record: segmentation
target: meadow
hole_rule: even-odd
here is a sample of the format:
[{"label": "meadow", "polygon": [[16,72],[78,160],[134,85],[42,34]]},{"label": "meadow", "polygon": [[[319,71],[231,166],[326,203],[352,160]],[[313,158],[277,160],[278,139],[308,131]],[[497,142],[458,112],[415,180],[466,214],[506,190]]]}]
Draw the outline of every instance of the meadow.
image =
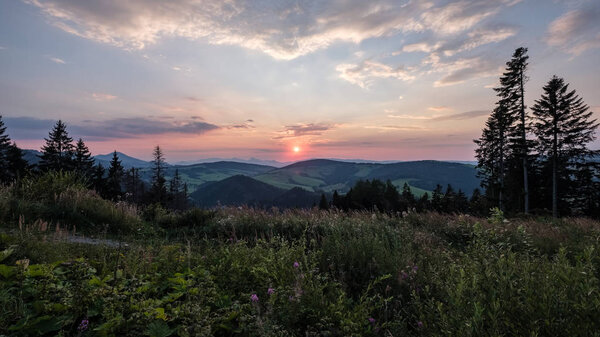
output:
[{"label": "meadow", "polygon": [[51,173],[0,188],[0,336],[422,336],[600,336],[600,222],[583,218],[505,218],[499,210],[492,210],[489,218],[431,213],[388,214],[376,212],[356,212],[230,208],[169,212],[158,206],[140,207],[104,200],[70,174]]}]

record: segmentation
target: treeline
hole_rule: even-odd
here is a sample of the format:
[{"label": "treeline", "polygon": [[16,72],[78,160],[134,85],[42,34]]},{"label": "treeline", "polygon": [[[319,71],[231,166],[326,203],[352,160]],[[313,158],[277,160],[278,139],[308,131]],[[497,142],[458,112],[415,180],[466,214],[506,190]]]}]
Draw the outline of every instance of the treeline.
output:
[{"label": "treeline", "polygon": [[485,216],[489,214],[491,205],[485,196],[479,189],[475,189],[470,198],[461,189],[455,190],[449,183],[445,190],[439,183],[429,196],[427,192],[418,197],[414,195],[408,183],[404,183],[401,192],[389,179],[385,182],[373,178],[373,180],[359,180],[345,195],[341,195],[335,190],[330,200],[322,193],[319,205],[320,209],[334,208],[347,211],[352,210],[375,210],[389,213],[434,211],[442,213],[467,213],[475,215]]},{"label": "treeline", "polygon": [[155,147],[153,154],[152,169],[152,178],[149,184],[140,179],[139,168],[125,169],[115,150],[108,169],[95,161],[85,143],[81,138],[74,142],[67,132],[66,124],[59,120],[53,127],[45,141],[37,165],[31,165],[23,158],[23,152],[10,138],[6,132],[6,127],[0,115],[0,184],[6,184],[17,181],[27,175],[34,175],[54,171],[73,172],[80,176],[90,189],[94,189],[101,197],[114,201],[125,201],[137,204],[158,204],[165,208],[174,209],[187,209],[190,205],[187,186],[182,180],[177,169],[174,175],[168,182],[165,177],[166,165],[163,153],[159,146]]},{"label": "treeline", "polygon": [[587,145],[596,139],[595,132],[599,124],[592,117],[592,111],[562,77],[553,76],[543,88],[543,93],[530,110],[525,104],[525,83],[527,79],[528,61],[527,48],[518,48],[506,64],[506,68],[499,80],[499,86],[495,89],[498,99],[479,139],[475,140],[479,172],[487,199],[502,210],[512,213],[526,213],[551,210],[553,216],[580,215],[600,217],[600,174],[599,151],[590,149]]}]

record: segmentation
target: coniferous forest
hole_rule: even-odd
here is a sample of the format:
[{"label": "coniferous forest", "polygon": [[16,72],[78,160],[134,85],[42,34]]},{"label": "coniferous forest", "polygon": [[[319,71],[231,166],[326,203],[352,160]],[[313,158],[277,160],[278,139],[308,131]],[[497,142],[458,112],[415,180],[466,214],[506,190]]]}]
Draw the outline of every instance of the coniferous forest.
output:
[{"label": "coniferous forest", "polygon": [[583,98],[562,78],[552,74],[531,107],[525,105],[530,62],[527,48],[516,48],[494,90],[496,101],[475,145],[481,188],[468,192],[439,184],[432,190],[417,195],[406,181],[401,187],[382,179],[356,180],[348,191],[319,192],[312,208],[280,208],[261,205],[197,207],[189,196],[188,186],[177,168],[168,179],[165,154],[159,145],[153,149],[149,180],[143,178],[139,168],[126,168],[116,150],[104,167],[94,159],[84,140],[70,137],[65,122],[58,120],[45,139],[37,165],[27,161],[0,118],[0,336],[518,336],[597,336],[600,332],[600,172],[599,151],[590,148],[599,125]]}]

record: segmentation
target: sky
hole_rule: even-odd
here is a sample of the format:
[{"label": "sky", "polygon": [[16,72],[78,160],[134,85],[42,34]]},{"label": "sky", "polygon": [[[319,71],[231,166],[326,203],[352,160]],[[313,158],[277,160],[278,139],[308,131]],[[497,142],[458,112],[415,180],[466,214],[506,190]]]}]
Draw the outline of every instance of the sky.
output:
[{"label": "sky", "polygon": [[[0,2],[0,112],[11,136],[21,148],[39,149],[53,124],[59,119],[66,122],[71,137],[84,139],[94,155],[117,151],[150,160],[153,147],[160,144],[169,162],[207,158],[259,158],[286,162],[314,158],[335,158],[381,160],[474,160],[474,138],[478,138],[496,99],[493,88],[514,50],[522,45],[529,49],[530,62],[526,87],[526,104],[530,107],[541,94],[541,88],[554,74],[564,78],[592,109],[596,118],[600,117],[600,0],[480,0],[476,1],[252,0],[172,0],[167,2],[156,0],[17,0]],[[600,148],[599,140],[590,147]]]}]

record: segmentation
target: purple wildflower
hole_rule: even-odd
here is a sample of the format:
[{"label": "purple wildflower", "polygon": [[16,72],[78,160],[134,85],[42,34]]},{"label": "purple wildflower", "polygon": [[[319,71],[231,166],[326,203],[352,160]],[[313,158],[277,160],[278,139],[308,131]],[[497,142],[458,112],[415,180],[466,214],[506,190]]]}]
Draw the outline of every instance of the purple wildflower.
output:
[{"label": "purple wildflower", "polygon": [[408,278],[408,274],[406,272],[402,271],[401,274],[401,279],[404,280]]},{"label": "purple wildflower", "polygon": [[376,320],[372,317],[369,317],[368,320],[371,324],[374,324]]},{"label": "purple wildflower", "polygon": [[267,293],[269,295],[271,295],[276,291],[272,288],[268,288]]},{"label": "purple wildflower", "polygon": [[420,328],[422,328],[423,327],[423,323],[420,321],[417,322],[417,327]]},{"label": "purple wildflower", "polygon": [[416,265],[414,265],[412,269],[414,273],[415,272],[416,273],[418,269],[418,266]]},{"label": "purple wildflower", "polygon": [[259,300],[258,296],[256,294],[252,294],[250,298],[252,302],[258,302]]},{"label": "purple wildflower", "polygon": [[293,267],[297,269],[297,267],[298,269],[300,265],[299,262],[295,261],[293,264]]},{"label": "purple wildflower", "polygon": [[82,332],[87,330],[88,329],[89,321],[86,319],[85,319],[81,321],[79,326],[78,327],[78,331]]}]

